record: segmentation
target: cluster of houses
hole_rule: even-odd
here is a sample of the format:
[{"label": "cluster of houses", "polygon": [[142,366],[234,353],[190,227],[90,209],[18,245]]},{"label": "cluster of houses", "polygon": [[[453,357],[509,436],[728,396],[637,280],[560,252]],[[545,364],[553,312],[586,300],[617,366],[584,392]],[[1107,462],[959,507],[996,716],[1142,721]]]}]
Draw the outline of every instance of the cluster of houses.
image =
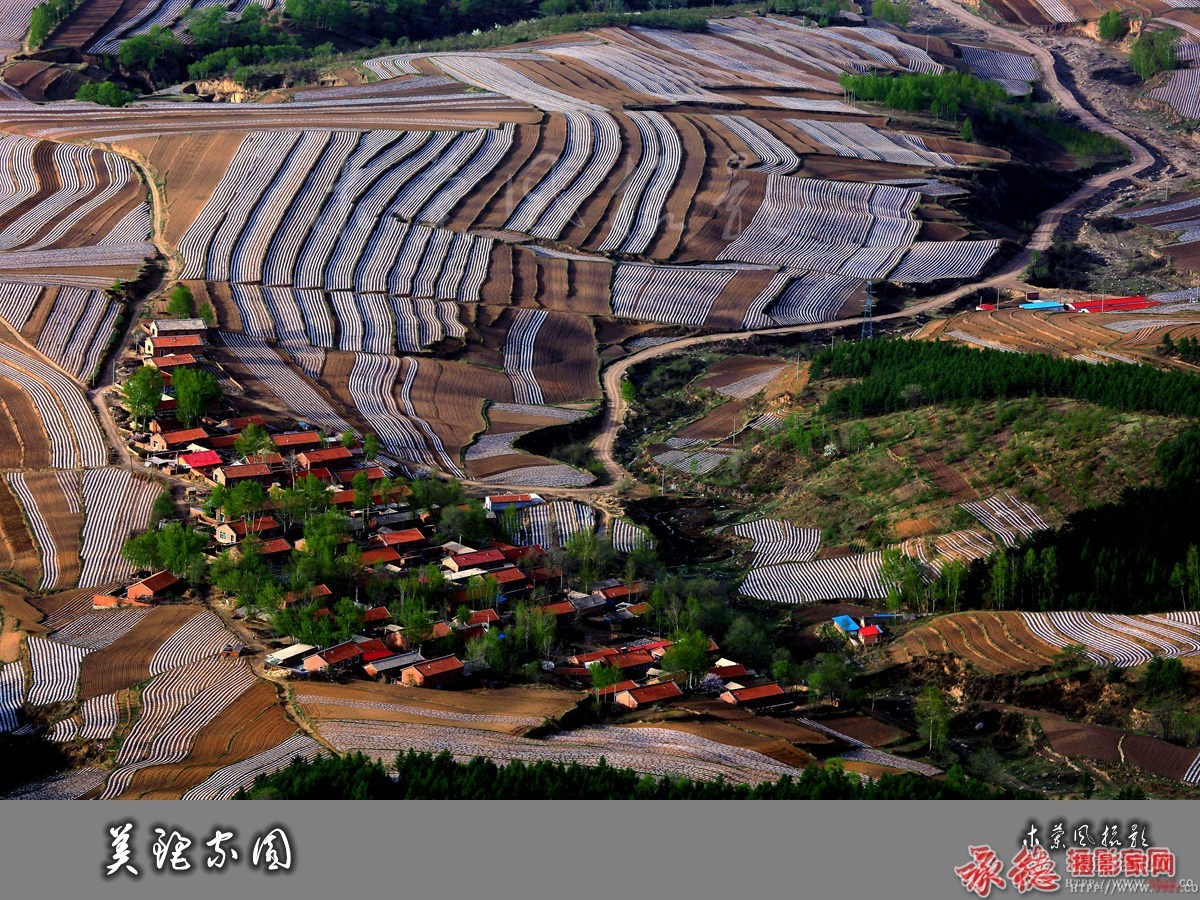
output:
[{"label": "cluster of houses", "polygon": [[843,635],[850,644],[858,646],[866,646],[879,643],[884,636],[883,627],[877,620],[886,616],[876,616],[864,617],[857,621],[849,615],[840,615],[832,618],[832,623],[835,629]]},{"label": "cluster of houses", "polygon": [[[644,638],[616,646],[609,645],[578,653],[565,659],[562,665],[556,667],[555,674],[583,688],[591,684],[591,667],[600,665],[616,668],[622,679],[615,684],[593,690],[597,696],[629,709],[640,709],[682,697],[685,692],[672,675],[660,666],[673,642],[659,638]],[[741,663],[720,656],[719,646],[710,640],[711,666],[695,688],[698,692],[716,695],[726,703],[760,712],[792,708],[794,701],[777,681],[762,677]]]},{"label": "cluster of houses", "polygon": [[[205,364],[208,326],[201,318],[168,318],[153,320],[142,328],[146,336],[138,342],[138,350],[144,365],[152,366],[162,372],[165,388],[170,386],[173,373],[182,368],[196,367]],[[176,400],[168,393],[164,393],[155,414],[165,418],[173,418]]]}]

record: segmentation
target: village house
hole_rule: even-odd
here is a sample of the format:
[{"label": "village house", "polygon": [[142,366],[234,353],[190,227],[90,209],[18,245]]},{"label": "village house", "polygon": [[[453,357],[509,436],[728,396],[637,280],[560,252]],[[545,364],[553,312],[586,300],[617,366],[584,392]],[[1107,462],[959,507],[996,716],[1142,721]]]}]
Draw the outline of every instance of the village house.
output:
[{"label": "village house", "polygon": [[454,654],[418,663],[402,670],[401,680],[404,685],[437,688],[449,687],[457,683],[463,675],[464,665]]},{"label": "village house", "polygon": [[245,481],[256,481],[267,486],[275,480],[275,474],[271,467],[264,463],[242,464],[224,465],[215,469],[213,473],[213,479],[222,486],[232,486]]},{"label": "village house", "polygon": [[363,653],[355,642],[347,641],[304,658],[304,669],[311,673],[334,674],[347,671],[357,664]]},{"label": "village house", "polygon": [[720,699],[732,705],[754,709],[786,705],[790,704],[785,692],[779,684],[774,682],[744,687],[730,687],[720,694]]},{"label": "village house", "polygon": [[169,335],[160,337],[151,336],[146,339],[143,346],[143,351],[146,356],[153,357],[187,354],[197,355],[201,353],[205,344],[203,338],[197,335],[187,335],[173,336]]},{"label": "village house", "polygon": [[519,510],[544,503],[543,499],[538,494],[504,494],[485,497],[484,503],[485,509],[498,515],[508,508],[515,508]]},{"label": "village house", "polygon": [[219,544],[230,546],[240,543],[248,535],[254,534],[264,541],[273,538],[282,536],[283,528],[272,516],[265,515],[248,521],[244,520],[225,522],[217,526],[214,533],[215,538]]},{"label": "village house", "polygon": [[126,592],[127,599],[149,603],[163,599],[170,591],[181,583],[180,579],[167,571],[160,571],[130,585]]},{"label": "village house", "polygon": [[485,571],[508,566],[508,562],[501,551],[490,549],[450,556],[443,563],[444,567],[452,572],[461,572],[471,569],[479,569]]},{"label": "village house", "polygon": [[272,435],[271,438],[277,449],[282,452],[293,452],[300,453],[309,450],[320,449],[324,443],[319,433],[315,431],[304,431],[302,432],[290,432]]},{"label": "village house", "polygon": [[264,658],[264,662],[268,667],[293,668],[299,665],[306,657],[315,653],[317,648],[309,644],[297,643],[273,652]]},{"label": "village house", "polygon": [[202,444],[206,442],[209,436],[204,428],[197,427],[188,429],[166,432],[151,433],[149,446],[152,451],[157,453],[166,452],[177,452],[188,448],[194,444]]},{"label": "village house", "polygon": [[403,671],[426,660],[419,651],[415,650],[409,652],[393,655],[381,660],[365,663],[363,667],[365,675],[382,683],[397,683],[401,678]]},{"label": "village house", "polygon": [[151,337],[182,336],[192,336],[201,337],[207,333],[207,326],[203,319],[197,318],[184,318],[180,319],[155,319],[150,322],[147,331]]},{"label": "village house", "polygon": [[177,461],[181,466],[206,476],[222,464],[222,458],[216,450],[203,450],[182,454]]},{"label": "village house", "polygon": [[614,703],[632,709],[644,708],[649,705],[682,696],[683,692],[679,686],[673,681],[665,681],[659,683],[625,689],[617,693],[614,698]]},{"label": "village house", "polygon": [[297,462],[303,470],[310,471],[316,468],[328,468],[332,465],[339,463],[347,462],[352,459],[352,451],[340,446],[330,448],[307,451],[297,454]]}]

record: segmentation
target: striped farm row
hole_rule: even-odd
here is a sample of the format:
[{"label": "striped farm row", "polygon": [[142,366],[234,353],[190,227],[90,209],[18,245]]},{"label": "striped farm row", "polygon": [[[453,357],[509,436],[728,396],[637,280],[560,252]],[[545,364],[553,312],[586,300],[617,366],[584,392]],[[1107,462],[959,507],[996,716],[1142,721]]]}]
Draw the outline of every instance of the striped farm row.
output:
[{"label": "striped farm row", "polygon": [[615,119],[606,112],[567,112],[565,116],[567,127],[566,145],[561,155],[543,178],[526,193],[505,224],[505,228],[547,239],[558,238],[578,209],[596,190],[614,166],[622,148],[620,131]]},{"label": "striped farm row", "polygon": [[801,529],[784,520],[761,519],[741,524],[732,529],[735,535],[749,539],[753,542],[754,562],[755,567],[765,566],[788,562],[800,562],[814,559],[819,548],[821,537],[820,529]]},{"label": "striped farm row", "polygon": [[829,121],[806,119],[788,119],[789,124],[793,125],[818,144],[828,147],[838,156],[887,162],[899,165],[923,167],[949,167],[957,164],[949,154],[930,151],[919,136],[906,133],[881,130],[860,122]]},{"label": "striped farm row", "polygon": [[616,268],[612,288],[612,308],[614,316],[666,324],[703,325],[718,297],[738,271],[736,267],[715,265],[665,266],[621,262]]},{"label": "striped farm row", "polygon": [[811,272],[796,275],[784,269],[779,272],[765,290],[749,306],[742,327],[747,329],[766,328],[784,325],[816,323],[836,319],[846,304],[862,287],[864,282],[860,278]]},{"label": "striped farm row", "polygon": [[80,545],[81,571],[79,583],[80,587],[91,587],[132,578],[133,566],[120,553],[121,547],[132,533],[143,530],[149,522],[151,506],[161,490],[156,484],[135,477],[127,469],[104,468],[85,471],[82,477],[82,498],[85,513]]},{"label": "striped farm row", "polygon": [[720,252],[717,258],[862,278],[882,278],[896,266],[905,251],[911,246],[919,226],[912,216],[920,193],[896,186],[841,182],[769,174],[764,200],[743,232]]},{"label": "striped farm row", "polygon": [[824,600],[883,599],[887,593],[880,577],[882,558],[879,550],[841,558],[821,559],[752,569],[739,589],[742,594],[769,602],[784,603],[803,603]]},{"label": "striped farm row", "polygon": [[512,382],[514,400],[519,403],[538,405],[544,404],[544,394],[534,371],[534,352],[539,331],[550,314],[544,310],[519,309],[514,312],[512,324],[507,334],[503,350],[504,370]]},{"label": "striped farm row", "polygon": [[1032,505],[1020,500],[1010,492],[1003,495],[998,494],[982,500],[962,504],[962,508],[968,512],[999,537],[1006,547],[1014,547],[1020,539],[1029,537],[1036,531],[1043,530],[1050,527]]},{"label": "striped farm row", "polygon": [[297,418],[314,424],[330,432],[340,432],[348,429],[349,425],[316,390],[291,369],[278,354],[261,339],[247,335],[222,332],[222,341],[231,354],[257,378],[282,400]]},{"label": "striped farm row", "polygon": [[[269,287],[233,284],[230,293],[240,315],[243,333],[255,338],[275,339],[293,355],[304,355],[311,347],[383,354],[416,352],[449,338],[464,339],[468,333],[460,320],[458,304],[448,300],[416,299],[405,296]],[[470,235],[455,236],[471,240]]]},{"label": "striped farm row", "polygon": [[669,191],[679,175],[682,164],[682,144],[678,134],[668,120],[659,113],[630,111],[626,114],[636,124],[641,142],[641,155],[637,166],[621,188],[621,201],[610,222],[609,231],[604,242],[598,248],[601,252],[614,251],[636,254],[644,253],[658,232]]},{"label": "striped farm row", "polygon": [[[348,382],[348,389],[360,414],[375,427],[386,450],[405,459],[443,470],[460,477],[465,477],[461,469],[446,451],[441,440],[430,426],[417,412],[412,403],[411,390],[419,368],[419,361],[412,357],[385,356],[360,353],[354,355],[354,361]],[[396,395],[397,383],[400,387],[398,403]]]},{"label": "striped farm row", "polygon": [[612,519],[610,536],[614,549],[622,553],[630,553],[641,547],[653,548],[655,544],[653,537],[647,530],[624,519]]},{"label": "striped farm row", "polygon": [[216,656],[233,638],[214,613],[207,611],[193,617],[160,646],[150,661],[148,671],[153,676]]},{"label": "striped farm row", "polygon": [[398,294],[445,299],[477,300],[492,243],[435,229],[407,227],[406,221],[437,223],[446,217],[463,197],[501,162],[512,145],[514,132],[511,124],[495,130],[394,132],[256,132],[248,134],[207,204],[180,240],[179,249],[185,260],[185,278],[339,290],[387,291]]},{"label": "striped farm row", "polygon": [[0,733],[9,733],[17,729],[18,725],[17,713],[24,701],[26,690],[24,671],[20,661],[0,664]]},{"label": "striped farm row", "polygon": [[54,640],[93,650],[103,649],[118,640],[136,626],[150,610],[146,608],[133,608],[120,610],[102,611],[86,613],[50,635]]},{"label": "striped farm row", "polygon": [[93,468],[106,464],[108,453],[92,408],[77,385],[56,369],[7,345],[0,345],[0,375],[16,383],[28,392],[50,438],[51,464],[56,468]]},{"label": "striped farm row", "polygon": [[238,763],[219,769],[202,782],[182,796],[184,800],[218,800],[231,799],[239,790],[250,787],[258,776],[285,768],[295,759],[311,759],[324,751],[324,747],[308,735],[296,735],[275,747],[250,757]]},{"label": "striped farm row", "polygon": [[[141,731],[135,744],[133,731],[123,744],[117,761],[124,764],[110,776],[100,799],[111,799],[126,791],[137,771],[153,766],[179,762],[186,757],[197,734],[227,707],[255,684],[257,678],[243,659],[232,662],[216,660],[223,664],[215,673],[217,677],[200,689],[194,689],[208,679],[181,686],[170,672],[163,680],[170,682],[176,693],[169,695],[165,692],[161,700],[162,708],[153,710],[153,721],[161,722],[161,727],[151,733],[149,728]],[[151,707],[146,697],[155,685],[153,681],[143,694],[144,713],[135,730],[152,717]],[[173,708],[177,711],[165,717],[163,712]]]},{"label": "striped farm row", "polygon": [[30,635],[27,640],[33,675],[28,697],[29,704],[35,706],[58,702],[69,702],[75,699],[78,687],[80,664],[90,649]]}]

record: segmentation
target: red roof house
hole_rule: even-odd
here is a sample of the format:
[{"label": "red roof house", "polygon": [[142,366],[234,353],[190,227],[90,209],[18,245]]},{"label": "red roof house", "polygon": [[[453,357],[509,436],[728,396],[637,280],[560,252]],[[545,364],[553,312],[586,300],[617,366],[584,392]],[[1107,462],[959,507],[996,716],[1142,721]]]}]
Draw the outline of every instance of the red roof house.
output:
[{"label": "red roof house", "polygon": [[664,682],[626,689],[617,693],[614,698],[616,703],[631,709],[637,709],[648,705],[682,696],[683,692],[673,680]]},{"label": "red roof house", "polygon": [[463,675],[464,667],[462,663],[456,656],[451,655],[419,663],[403,670],[401,674],[402,683],[412,686],[431,687],[444,687],[456,683]]},{"label": "red roof house", "polygon": [[131,585],[126,591],[126,595],[130,600],[145,601],[152,601],[160,598],[172,588],[180,583],[180,579],[167,571],[160,571]]}]

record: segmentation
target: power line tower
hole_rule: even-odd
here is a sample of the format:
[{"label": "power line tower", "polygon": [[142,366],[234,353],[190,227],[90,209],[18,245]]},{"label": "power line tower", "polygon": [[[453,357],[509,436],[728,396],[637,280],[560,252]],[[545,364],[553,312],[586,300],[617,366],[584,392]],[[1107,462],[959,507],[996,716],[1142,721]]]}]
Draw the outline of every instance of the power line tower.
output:
[{"label": "power line tower", "polygon": [[873,324],[873,281],[868,280],[866,284],[866,294],[861,327],[860,340],[866,340],[872,339],[874,335]]}]

